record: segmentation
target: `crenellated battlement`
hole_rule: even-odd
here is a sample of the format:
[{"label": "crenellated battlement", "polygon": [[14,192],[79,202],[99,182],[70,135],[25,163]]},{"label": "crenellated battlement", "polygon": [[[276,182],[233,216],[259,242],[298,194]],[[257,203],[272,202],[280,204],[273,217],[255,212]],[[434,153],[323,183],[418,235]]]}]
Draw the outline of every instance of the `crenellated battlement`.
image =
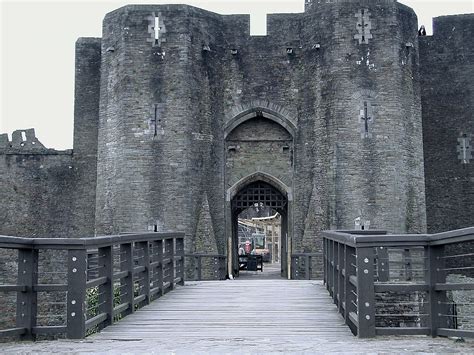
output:
[{"label": "crenellated battlement", "polygon": [[10,142],[8,134],[0,134],[0,148],[5,149],[22,149],[26,150],[33,149],[46,149],[44,145],[40,142],[36,136],[34,128],[26,129],[15,130],[12,134],[12,138]]},{"label": "crenellated battlement", "polygon": [[15,130],[12,134],[12,138],[10,141],[8,134],[0,134],[0,154],[67,154],[71,154],[73,150],[57,150],[48,148],[43,145],[36,136],[34,127],[29,129],[25,129]]}]

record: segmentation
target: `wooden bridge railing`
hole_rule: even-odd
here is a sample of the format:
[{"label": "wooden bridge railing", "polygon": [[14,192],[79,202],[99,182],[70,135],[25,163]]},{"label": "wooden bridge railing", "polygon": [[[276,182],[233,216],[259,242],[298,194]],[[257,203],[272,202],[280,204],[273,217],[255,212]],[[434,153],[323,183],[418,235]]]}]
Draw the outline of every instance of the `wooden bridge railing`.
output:
[{"label": "wooden bridge railing", "polygon": [[225,255],[217,254],[185,254],[186,264],[190,264],[192,269],[190,274],[187,274],[187,280],[197,281],[206,280],[226,280],[227,261],[227,257]]},{"label": "wooden bridge railing", "polygon": [[322,266],[321,268],[322,253],[293,253],[291,256],[291,279],[296,280],[305,280],[318,279],[320,280],[322,276],[321,272]]},{"label": "wooden bridge railing", "polygon": [[474,227],[460,230],[431,235],[392,235],[377,231],[360,231],[324,232],[324,281],[331,296],[352,332],[362,338],[367,338],[379,335],[418,335],[474,337],[474,232]]},{"label": "wooden bridge railing", "polygon": [[24,238],[0,236],[0,296],[2,301],[0,307],[0,338],[18,336],[24,339],[35,339],[37,335],[48,335],[63,334],[72,339],[80,339],[111,324],[174,289],[177,284],[184,284],[184,235],[180,233],[145,233],[89,238],[63,239]]}]

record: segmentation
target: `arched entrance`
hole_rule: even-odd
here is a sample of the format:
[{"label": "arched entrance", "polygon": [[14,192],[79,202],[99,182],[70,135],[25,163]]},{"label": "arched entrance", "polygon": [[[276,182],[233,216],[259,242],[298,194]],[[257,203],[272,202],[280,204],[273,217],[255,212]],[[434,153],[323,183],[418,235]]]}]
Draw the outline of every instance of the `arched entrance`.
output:
[{"label": "arched entrance", "polygon": [[226,187],[226,194],[225,225],[227,245],[228,273],[234,275],[238,275],[238,238],[239,214],[253,206],[257,206],[274,211],[281,226],[279,236],[279,260],[281,264],[281,274],[286,277],[289,273],[290,266],[288,262],[291,245],[293,224],[292,217],[292,208],[293,202],[292,192],[295,156],[294,151],[294,137],[296,129],[294,123],[287,118],[287,112],[273,104],[267,104],[243,108],[239,113],[228,120],[224,128],[225,148],[224,183]]},{"label": "arched entrance", "polygon": [[281,266],[281,277],[287,277],[288,271],[288,215],[289,201],[286,191],[281,191],[272,184],[263,180],[258,180],[249,183],[240,188],[230,201],[232,234],[228,252],[230,261],[231,272],[234,276],[239,274],[239,264],[238,260],[239,246],[239,224],[238,220],[239,216],[242,212],[253,208],[268,209],[281,216],[281,229],[279,232],[279,243],[280,252],[278,253]]}]

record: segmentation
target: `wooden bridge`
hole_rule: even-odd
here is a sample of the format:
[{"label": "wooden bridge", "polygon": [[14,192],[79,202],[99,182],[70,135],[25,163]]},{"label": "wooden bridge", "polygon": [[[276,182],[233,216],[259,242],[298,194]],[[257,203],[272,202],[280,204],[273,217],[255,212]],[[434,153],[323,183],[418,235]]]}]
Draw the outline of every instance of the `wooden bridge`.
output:
[{"label": "wooden bridge", "polygon": [[[264,279],[255,274],[248,278],[222,281],[184,281],[185,261],[183,236],[179,234],[148,234],[68,240],[0,237],[2,258],[17,254],[16,263],[9,264],[16,272],[5,275],[6,269],[2,266],[3,315],[15,310],[10,327],[7,319],[2,319],[0,334],[7,340],[42,338],[61,333],[74,340],[12,343],[2,344],[2,349],[9,352],[40,351],[145,351],[232,352],[236,351],[259,352],[285,351],[290,352],[363,351],[453,351],[474,352],[474,344],[470,341],[459,343],[440,337],[433,339],[425,335],[438,336],[474,337],[472,324],[474,297],[473,261],[474,228],[435,235],[387,235],[380,232],[326,232],[324,239],[324,281],[306,280]],[[300,269],[307,271],[312,268],[305,263],[311,258],[298,253]],[[211,256],[217,270],[221,270],[220,256]],[[311,275],[299,272],[301,279]],[[7,283],[8,276],[16,282]],[[369,344],[365,339],[375,337]]]}]

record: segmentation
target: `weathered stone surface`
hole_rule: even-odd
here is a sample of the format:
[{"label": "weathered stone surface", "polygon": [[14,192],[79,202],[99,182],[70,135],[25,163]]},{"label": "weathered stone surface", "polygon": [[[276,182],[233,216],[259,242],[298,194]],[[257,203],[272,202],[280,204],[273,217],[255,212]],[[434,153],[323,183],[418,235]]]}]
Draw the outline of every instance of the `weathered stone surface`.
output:
[{"label": "weathered stone surface", "polygon": [[[420,46],[421,90],[422,94],[424,149],[428,227],[429,232],[432,233],[473,226],[474,222],[474,163],[472,149],[466,149],[465,160],[461,159],[459,140],[464,137],[471,138],[474,133],[474,117],[473,113],[474,101],[474,44],[474,14],[454,16],[446,16],[435,18],[433,24],[434,32],[433,36],[420,38]],[[470,147],[474,146],[474,141],[469,138]]]},{"label": "weathered stone surface", "polygon": [[[423,38],[419,50],[416,16],[411,9],[392,0],[362,1],[339,1],[319,3],[308,1],[305,13],[268,15],[268,36],[249,36],[249,15],[221,15],[184,5],[132,5],[117,9],[104,17],[102,38],[82,38],[76,42],[76,74],[74,151],[59,152],[44,148],[38,143],[21,146],[18,132],[10,143],[5,135],[0,136],[0,226],[0,233],[29,236],[79,236],[150,230],[186,232],[186,251],[226,253],[232,229],[231,193],[258,177],[276,188],[288,198],[287,226],[291,252],[320,251],[320,229],[353,228],[357,216],[370,223],[370,227],[402,233],[425,232],[426,224],[424,160],[426,164],[429,224],[431,231],[472,225],[472,163],[460,164],[459,134],[472,134],[472,83],[467,79],[472,71],[472,15],[437,19],[433,38]],[[196,231],[204,196],[208,199],[207,230],[215,235],[196,244]],[[425,117],[422,128],[421,101]],[[448,68],[451,81],[444,79]],[[442,105],[452,99],[449,109]]]}]

